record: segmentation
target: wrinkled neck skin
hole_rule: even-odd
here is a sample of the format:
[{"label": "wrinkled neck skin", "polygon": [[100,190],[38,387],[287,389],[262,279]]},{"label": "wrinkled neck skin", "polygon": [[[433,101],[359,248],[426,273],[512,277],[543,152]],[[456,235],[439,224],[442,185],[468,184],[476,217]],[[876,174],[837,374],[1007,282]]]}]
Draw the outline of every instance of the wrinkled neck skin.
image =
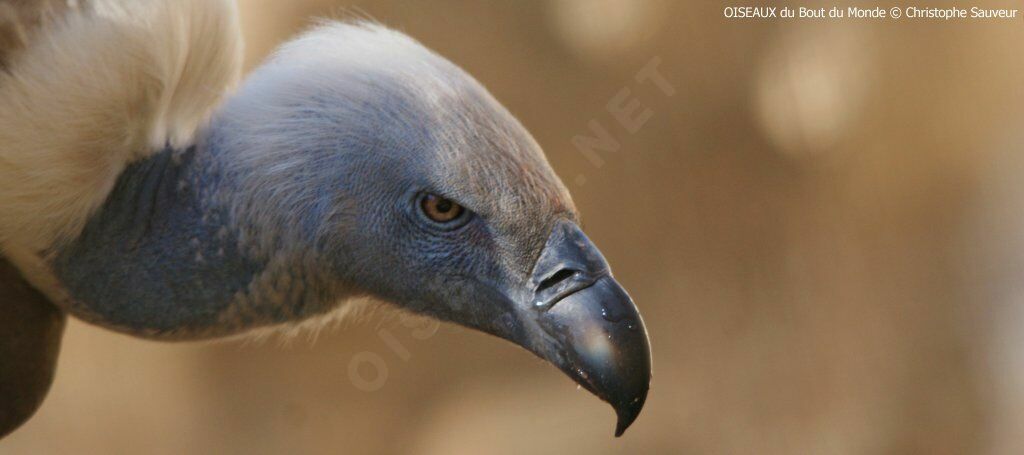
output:
[{"label": "wrinkled neck skin", "polygon": [[94,214],[79,237],[51,252],[53,270],[70,299],[68,309],[76,316],[99,325],[138,336],[162,339],[198,339],[234,335],[249,329],[305,319],[332,310],[341,299],[351,296],[335,282],[318,274],[323,269],[314,253],[296,251],[256,239],[258,226],[241,226],[231,219],[245,219],[245,214],[233,212],[232,188],[238,188],[244,177],[224,172],[232,154],[216,140],[216,125],[212,125],[194,147],[182,150],[166,149],[126,168],[101,210]]}]

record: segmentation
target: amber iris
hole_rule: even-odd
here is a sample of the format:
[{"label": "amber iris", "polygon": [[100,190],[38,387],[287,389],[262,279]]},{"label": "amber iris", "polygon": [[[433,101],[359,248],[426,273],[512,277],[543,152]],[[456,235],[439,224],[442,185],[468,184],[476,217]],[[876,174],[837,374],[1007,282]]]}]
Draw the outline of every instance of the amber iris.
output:
[{"label": "amber iris", "polygon": [[421,205],[423,211],[431,220],[441,223],[445,223],[453,221],[459,218],[462,214],[464,210],[462,206],[452,200],[431,194],[427,194],[422,198]]}]

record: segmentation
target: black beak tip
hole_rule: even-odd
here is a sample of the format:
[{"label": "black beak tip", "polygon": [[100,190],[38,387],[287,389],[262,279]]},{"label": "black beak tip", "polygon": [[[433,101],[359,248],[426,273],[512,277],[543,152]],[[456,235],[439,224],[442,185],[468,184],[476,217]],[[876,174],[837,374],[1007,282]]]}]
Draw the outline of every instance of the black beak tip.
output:
[{"label": "black beak tip", "polygon": [[615,438],[621,437],[622,435],[631,423],[633,419],[624,420],[622,414],[620,414],[615,433]]},{"label": "black beak tip", "polygon": [[621,404],[614,407],[617,415],[617,421],[615,433],[615,437],[619,437],[623,435],[625,431],[636,419],[640,413],[644,405],[647,394],[647,388],[640,395],[628,403]]},{"label": "black beak tip", "polygon": [[631,297],[611,275],[609,266],[600,252],[574,223],[565,221],[555,226],[535,266],[531,282],[534,286],[532,305],[534,321],[545,334],[543,343],[535,343],[535,338],[529,338],[520,344],[552,362],[579,384],[613,406],[617,416],[616,437],[621,436],[641,412],[648,394],[651,375],[651,354],[647,332],[638,310]]},{"label": "black beak tip", "polygon": [[543,315],[541,322],[552,336],[559,340],[560,362],[556,362],[568,375],[613,407],[617,415],[616,436],[620,436],[636,419],[643,407],[648,394],[651,375],[651,356],[647,333],[643,322],[631,298],[613,278],[607,276],[600,279],[591,286],[568,295]]},{"label": "black beak tip", "polygon": [[620,437],[631,424],[637,419],[643,408],[649,391],[650,369],[649,354],[645,353],[638,356],[642,360],[633,369],[621,377],[632,379],[618,384],[618,387],[611,387],[604,391],[612,396],[606,396],[616,413],[617,417],[615,436]]}]

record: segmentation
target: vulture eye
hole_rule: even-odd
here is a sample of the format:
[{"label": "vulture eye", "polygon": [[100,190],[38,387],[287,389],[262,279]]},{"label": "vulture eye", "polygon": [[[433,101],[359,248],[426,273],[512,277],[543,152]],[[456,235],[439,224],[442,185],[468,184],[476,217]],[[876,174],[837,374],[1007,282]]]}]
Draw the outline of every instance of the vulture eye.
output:
[{"label": "vulture eye", "polygon": [[420,206],[424,214],[431,220],[438,223],[450,223],[460,219],[465,212],[465,209],[457,203],[449,199],[430,193],[422,195],[420,202]]}]

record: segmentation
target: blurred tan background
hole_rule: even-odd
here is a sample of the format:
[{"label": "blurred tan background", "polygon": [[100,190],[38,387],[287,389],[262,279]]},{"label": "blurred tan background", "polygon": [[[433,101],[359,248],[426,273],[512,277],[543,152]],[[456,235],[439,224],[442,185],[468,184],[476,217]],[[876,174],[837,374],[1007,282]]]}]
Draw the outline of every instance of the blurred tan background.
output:
[{"label": "blurred tan background", "polygon": [[[647,407],[625,437],[614,439],[614,412],[554,369],[509,343],[446,325],[430,337],[380,314],[283,347],[277,343],[163,344],[130,339],[75,322],[69,326],[55,386],[36,418],[0,445],[2,454],[69,453],[554,453],[1023,453],[1024,412],[1024,157],[1024,21],[737,21],[723,18],[722,4],[665,0],[438,0],[242,0],[249,68],[316,16],[368,16],[406,32],[473,73],[531,129],[574,195],[589,232],[643,311],[654,351],[654,377]],[[624,90],[653,114],[633,134],[618,124],[605,105]],[[382,360],[387,372],[379,391],[365,391],[350,379],[349,367],[364,351]],[[591,136],[593,120],[620,144],[618,152],[599,151],[600,167],[572,145],[575,136]],[[637,72],[656,57],[675,94],[634,81]],[[978,1],[958,6],[1021,7],[1017,1]],[[790,5],[853,6],[857,1],[825,3],[810,1]]]}]

